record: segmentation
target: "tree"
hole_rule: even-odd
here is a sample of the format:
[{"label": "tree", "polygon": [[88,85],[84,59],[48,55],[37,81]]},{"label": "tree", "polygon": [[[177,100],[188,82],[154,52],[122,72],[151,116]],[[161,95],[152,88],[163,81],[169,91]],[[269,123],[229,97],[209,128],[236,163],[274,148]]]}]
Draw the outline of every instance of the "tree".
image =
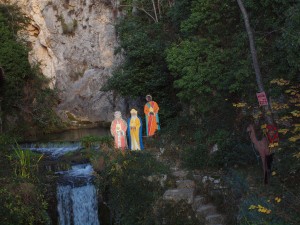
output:
[{"label": "tree", "polygon": [[[258,61],[257,52],[255,46],[255,44],[253,34],[251,29],[249,20],[247,12],[245,8],[242,0],[237,0],[239,6],[243,16],[246,29],[248,35],[251,53],[253,64],[254,69],[256,77],[256,80],[259,92],[265,92],[265,89],[263,84],[262,79],[261,73]],[[270,114],[271,112],[271,110],[269,104],[266,106],[264,106],[264,109],[266,113],[265,115],[266,119],[269,124],[273,124],[274,123],[272,118]]]}]

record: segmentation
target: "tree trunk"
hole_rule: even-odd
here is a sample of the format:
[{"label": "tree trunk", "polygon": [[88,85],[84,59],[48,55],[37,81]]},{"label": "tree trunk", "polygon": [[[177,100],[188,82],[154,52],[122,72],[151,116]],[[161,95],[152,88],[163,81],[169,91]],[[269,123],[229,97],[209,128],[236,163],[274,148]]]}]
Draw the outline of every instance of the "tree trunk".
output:
[{"label": "tree trunk", "polygon": [[0,133],[1,135],[3,131],[2,126],[3,126],[2,123],[2,115],[1,104],[2,100],[0,95]]},{"label": "tree trunk", "polygon": [[132,4],[132,14],[136,14],[137,12],[137,4],[136,0],[134,0]]},{"label": "tree trunk", "polygon": [[159,19],[163,18],[162,17],[161,13],[160,0],[158,0],[157,3],[158,13],[159,15]]},{"label": "tree trunk", "polygon": [[[249,40],[250,48],[252,59],[254,69],[256,77],[256,80],[259,92],[264,92],[264,85],[263,85],[261,73],[258,61],[256,47],[255,49],[255,44],[253,34],[251,29],[249,20],[247,12],[245,8],[242,0],[237,0],[239,7],[242,13],[246,29]],[[271,115],[269,115],[271,112],[269,105],[265,106],[263,106],[263,108],[265,112],[265,117],[267,121],[269,124],[273,124],[273,120]]]}]

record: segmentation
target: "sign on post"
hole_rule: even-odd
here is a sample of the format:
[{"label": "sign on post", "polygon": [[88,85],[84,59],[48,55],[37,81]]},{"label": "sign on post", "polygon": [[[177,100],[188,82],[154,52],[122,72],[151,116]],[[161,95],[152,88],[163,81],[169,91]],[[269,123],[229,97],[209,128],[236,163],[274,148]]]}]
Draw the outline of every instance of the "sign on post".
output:
[{"label": "sign on post", "polygon": [[268,102],[265,92],[259,92],[261,93],[256,93],[259,104],[259,106],[264,106],[268,105]]}]

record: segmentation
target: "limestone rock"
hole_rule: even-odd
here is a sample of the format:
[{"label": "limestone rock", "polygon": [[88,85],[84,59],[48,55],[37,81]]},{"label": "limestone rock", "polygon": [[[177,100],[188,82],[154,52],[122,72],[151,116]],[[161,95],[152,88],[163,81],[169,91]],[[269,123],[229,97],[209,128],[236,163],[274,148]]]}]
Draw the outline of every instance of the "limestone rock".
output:
[{"label": "limestone rock", "polygon": [[0,0],[0,3],[8,2],[12,4],[16,3],[21,8],[31,21],[26,33],[21,34],[26,38],[32,49],[29,55],[29,59],[32,64],[39,63],[42,73],[51,80],[50,88],[55,88],[59,91],[61,103],[57,110],[58,114],[63,118],[66,111],[72,112],[77,117],[84,117],[84,119],[92,122],[97,121],[111,121],[113,110],[118,110],[123,111],[125,106],[124,100],[118,98],[112,93],[106,93],[100,90],[103,85],[112,72],[115,67],[119,65],[122,60],[121,55],[115,55],[114,51],[118,44],[115,28],[115,21],[121,14],[118,9],[117,2],[113,5],[111,1],[97,0],[63,0]]}]

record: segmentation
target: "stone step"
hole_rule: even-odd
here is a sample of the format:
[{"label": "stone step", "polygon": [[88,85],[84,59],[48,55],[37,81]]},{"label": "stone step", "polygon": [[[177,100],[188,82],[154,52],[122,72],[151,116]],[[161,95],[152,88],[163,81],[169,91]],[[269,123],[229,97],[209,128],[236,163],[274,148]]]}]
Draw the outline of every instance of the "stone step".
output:
[{"label": "stone step", "polygon": [[203,205],[199,207],[196,211],[196,215],[198,218],[203,217],[207,217],[208,215],[212,215],[216,213],[216,209],[214,205],[210,204],[205,204],[207,205]]},{"label": "stone step", "polygon": [[176,183],[178,189],[189,188],[195,188],[195,182],[192,180],[177,180]]},{"label": "stone step", "polygon": [[199,195],[194,197],[194,201],[192,205],[192,207],[194,210],[194,211],[198,209],[200,206],[204,205],[206,200],[205,197]]},{"label": "stone step", "polygon": [[174,176],[178,178],[181,178],[182,179],[186,177],[188,173],[187,171],[181,170],[177,170],[179,171],[175,171],[171,174]]},{"label": "stone step", "polygon": [[222,224],[224,221],[224,217],[220,214],[212,214],[205,217],[206,222],[207,220],[207,225],[211,225]]},{"label": "stone step", "polygon": [[203,175],[194,174],[193,177],[196,181],[201,182],[202,182],[202,179]]},{"label": "stone step", "polygon": [[165,200],[169,200],[178,201],[183,200],[187,201],[188,204],[192,204],[194,200],[194,195],[195,189],[193,188],[187,188],[183,189],[170,189],[165,192],[163,196],[164,201]]}]

